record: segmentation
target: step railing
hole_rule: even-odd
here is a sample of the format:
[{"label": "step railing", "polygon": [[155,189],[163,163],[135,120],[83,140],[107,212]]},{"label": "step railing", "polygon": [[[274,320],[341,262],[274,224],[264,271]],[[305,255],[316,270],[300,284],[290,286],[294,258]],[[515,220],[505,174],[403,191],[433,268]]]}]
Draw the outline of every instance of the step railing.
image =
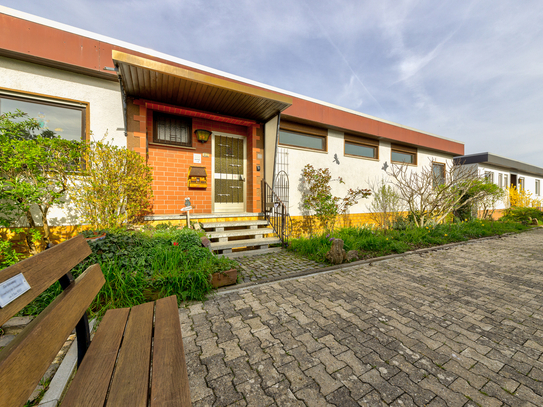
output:
[{"label": "step railing", "polygon": [[285,247],[288,245],[288,239],[291,233],[291,221],[288,209],[266,181],[262,179],[262,211],[265,215],[266,219],[270,224],[278,236]]}]

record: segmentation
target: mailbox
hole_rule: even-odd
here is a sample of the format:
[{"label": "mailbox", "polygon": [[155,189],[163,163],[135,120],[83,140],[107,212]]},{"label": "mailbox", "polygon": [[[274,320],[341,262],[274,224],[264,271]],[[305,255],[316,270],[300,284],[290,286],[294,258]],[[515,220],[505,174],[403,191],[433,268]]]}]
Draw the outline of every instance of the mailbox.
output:
[{"label": "mailbox", "polygon": [[207,188],[207,173],[205,167],[200,167],[190,166],[188,176],[188,188]]}]

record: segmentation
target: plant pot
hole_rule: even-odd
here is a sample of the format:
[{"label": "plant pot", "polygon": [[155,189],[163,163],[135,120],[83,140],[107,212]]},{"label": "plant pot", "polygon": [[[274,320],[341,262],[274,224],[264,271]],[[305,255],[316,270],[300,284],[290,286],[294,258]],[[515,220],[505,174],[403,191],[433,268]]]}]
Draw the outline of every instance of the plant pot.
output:
[{"label": "plant pot", "polygon": [[231,269],[226,271],[213,273],[210,277],[210,281],[211,285],[215,288],[236,284],[237,280],[237,269]]}]

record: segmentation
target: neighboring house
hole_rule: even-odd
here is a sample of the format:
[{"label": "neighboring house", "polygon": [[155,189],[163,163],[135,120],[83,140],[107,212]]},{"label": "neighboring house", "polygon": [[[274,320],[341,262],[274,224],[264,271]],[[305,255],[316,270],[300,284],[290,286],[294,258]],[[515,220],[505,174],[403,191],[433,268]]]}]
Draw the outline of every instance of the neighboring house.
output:
[{"label": "neighboring house", "polygon": [[[226,217],[256,216],[262,212],[261,183],[264,179],[287,204],[291,215],[303,216],[299,183],[302,168],[308,163],[317,168],[330,168],[333,178],[341,176],[346,184],[333,184],[333,194],[343,197],[349,188],[367,188],[369,181],[381,179],[391,162],[405,162],[417,169],[434,161],[437,165],[450,163],[455,156],[464,154],[463,143],[434,135],[235,76],[154,51],[23,13],[0,6],[0,113],[18,108],[43,121],[44,125],[66,138],[101,139],[106,132],[113,142],[142,154],[153,169],[154,207],[149,219],[178,219],[188,196],[194,208],[192,215]],[[351,209],[350,218],[353,224],[365,222],[368,202],[363,200]],[[52,224],[72,224],[77,221],[66,212],[56,211]],[[208,142],[198,142],[197,129],[209,134]],[[191,185],[188,180],[190,170],[196,178]]]},{"label": "neighboring house", "polygon": [[[542,199],[541,188],[543,180],[543,168],[493,154],[487,152],[454,157],[454,163],[473,167],[477,169],[479,175],[486,178],[489,181],[503,188],[515,187],[519,190],[524,190],[528,192],[536,199]],[[495,208],[499,211],[509,207],[507,196],[504,200],[498,203]]]}]

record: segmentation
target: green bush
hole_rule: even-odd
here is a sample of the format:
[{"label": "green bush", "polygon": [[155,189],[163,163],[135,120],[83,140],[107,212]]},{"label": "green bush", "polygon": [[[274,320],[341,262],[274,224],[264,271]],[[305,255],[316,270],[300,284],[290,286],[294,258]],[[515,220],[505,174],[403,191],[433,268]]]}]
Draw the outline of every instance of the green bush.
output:
[{"label": "green bush", "polygon": [[[106,282],[91,306],[91,312],[96,315],[103,315],[107,309],[133,306],[150,300],[176,294],[179,301],[196,300],[204,300],[212,289],[209,280],[211,273],[225,271],[237,267],[237,263],[231,259],[217,257],[206,248],[202,247],[199,235],[193,230],[170,227],[159,230],[148,230],[144,232],[120,230],[106,230],[106,238],[89,243],[93,254],[71,271],[76,278],[90,265],[97,263],[101,266]],[[61,291],[59,284],[55,283],[22,311],[22,315],[36,315],[48,305]],[[90,231],[83,233],[89,236],[100,234],[105,231]]]},{"label": "green bush", "polygon": [[533,219],[537,219],[539,222],[543,222],[543,212],[537,208],[529,207],[513,207],[506,210],[505,214],[499,219],[502,221],[510,221],[528,223]]}]

